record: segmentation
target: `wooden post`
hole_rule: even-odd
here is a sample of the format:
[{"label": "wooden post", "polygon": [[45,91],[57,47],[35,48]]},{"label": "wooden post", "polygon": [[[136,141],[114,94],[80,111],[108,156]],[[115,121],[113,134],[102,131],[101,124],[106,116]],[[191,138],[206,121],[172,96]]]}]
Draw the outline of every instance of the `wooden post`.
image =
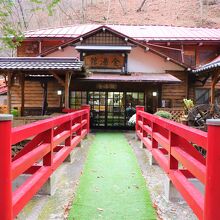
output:
[{"label": "wooden post", "polygon": [[24,104],[25,100],[24,88],[25,84],[25,77],[22,73],[21,78],[21,113],[20,111],[22,117],[24,114],[24,108],[25,102]]},{"label": "wooden post", "polygon": [[12,73],[10,72],[7,73],[8,78],[7,85],[8,89],[7,94],[7,99],[8,97],[7,101],[8,113],[12,112],[11,111],[11,92],[12,78]]},{"label": "wooden post", "polygon": [[214,105],[215,95],[215,87],[216,83],[215,82],[216,78],[216,74],[215,73],[212,77],[211,88],[211,103],[209,104]]},{"label": "wooden post", "polygon": [[219,76],[220,72],[216,71],[212,76],[211,89],[211,113],[215,112],[214,111],[215,97],[215,87],[219,80]]},{"label": "wooden post", "polygon": [[43,87],[43,100],[42,107],[42,111],[41,115],[45,115],[47,110],[48,104],[47,95],[48,97],[48,82],[46,81],[44,82],[40,82],[41,84],[42,89]]},{"label": "wooden post", "polygon": [[65,108],[67,108],[68,110],[69,106],[69,89],[72,73],[68,72],[67,72],[65,78]]}]

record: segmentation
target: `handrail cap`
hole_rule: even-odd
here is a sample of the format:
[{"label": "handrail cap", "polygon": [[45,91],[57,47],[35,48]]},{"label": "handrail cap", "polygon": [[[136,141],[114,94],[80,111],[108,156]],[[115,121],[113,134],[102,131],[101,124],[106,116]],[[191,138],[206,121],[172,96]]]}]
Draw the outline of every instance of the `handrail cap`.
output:
[{"label": "handrail cap", "polygon": [[12,121],[13,119],[13,115],[11,114],[0,114],[0,122],[3,121]]},{"label": "handrail cap", "polygon": [[208,119],[206,122],[207,125],[216,126],[220,126],[220,119]]}]

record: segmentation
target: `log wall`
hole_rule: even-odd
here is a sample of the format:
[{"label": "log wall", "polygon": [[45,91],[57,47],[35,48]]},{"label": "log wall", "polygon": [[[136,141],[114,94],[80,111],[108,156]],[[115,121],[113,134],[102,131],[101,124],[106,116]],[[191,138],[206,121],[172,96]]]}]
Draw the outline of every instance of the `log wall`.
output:
[{"label": "log wall", "polygon": [[188,76],[186,72],[181,71],[177,71],[173,72],[174,71],[167,71],[171,74],[182,81],[178,84],[163,84],[162,87],[162,94],[161,99],[167,101],[165,102],[170,104],[169,105],[168,107],[173,107],[171,108],[178,107],[182,107],[183,105],[183,99],[188,97],[188,85],[187,87],[188,81],[187,83]]},{"label": "log wall", "polygon": [[[27,81],[26,79],[24,87],[24,107],[27,108],[41,108],[43,103],[43,88],[41,87],[41,83],[38,81]],[[48,100],[47,98],[49,108],[54,108],[52,107],[59,108],[60,106],[60,96],[57,95],[57,90],[59,90],[63,89],[61,85],[55,80],[53,80],[48,82]],[[16,107],[20,109],[22,100],[21,99],[21,86],[15,85],[14,84],[11,88],[11,100],[12,108]]]}]

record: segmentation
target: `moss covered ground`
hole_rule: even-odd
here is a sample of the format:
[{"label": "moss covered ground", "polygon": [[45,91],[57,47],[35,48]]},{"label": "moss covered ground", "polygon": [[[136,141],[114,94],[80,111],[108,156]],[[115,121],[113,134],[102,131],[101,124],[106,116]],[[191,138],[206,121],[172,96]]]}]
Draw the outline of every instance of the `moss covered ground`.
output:
[{"label": "moss covered ground", "polygon": [[69,214],[69,220],[97,220],[101,219],[110,220],[151,220],[156,219],[156,214],[154,209],[147,189],[145,180],[142,174],[136,158],[132,150],[124,136],[123,133],[117,132],[107,132],[97,133],[97,134],[93,143],[90,148],[82,176],[81,176],[80,181],[73,204]]}]

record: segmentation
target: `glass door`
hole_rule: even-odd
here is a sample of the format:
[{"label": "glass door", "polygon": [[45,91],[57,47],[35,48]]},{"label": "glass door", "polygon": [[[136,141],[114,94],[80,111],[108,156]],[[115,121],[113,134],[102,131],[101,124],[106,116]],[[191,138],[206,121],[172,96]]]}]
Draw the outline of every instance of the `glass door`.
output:
[{"label": "glass door", "polygon": [[107,126],[110,127],[124,127],[125,125],[125,93],[123,92],[108,92],[107,103],[108,108],[106,109],[108,110],[107,115]]},{"label": "glass door", "polygon": [[136,113],[136,105],[143,105],[144,107],[144,103],[145,97],[143,92],[114,92],[92,91],[87,92],[83,91],[71,91],[71,108],[78,109],[84,104],[88,103],[91,107],[91,127],[116,128],[125,128],[130,126],[128,122],[131,117]]},{"label": "glass door", "polygon": [[125,126],[129,126],[129,124],[128,122],[132,116],[136,113],[136,106],[139,105],[144,106],[144,98],[145,100],[144,93],[142,92],[126,92],[125,105],[126,106],[125,111],[125,124],[126,122]]},{"label": "glass door", "polygon": [[88,92],[88,103],[90,104],[91,108],[91,123],[93,127],[105,127],[106,125],[106,92],[92,91],[90,92]]}]

